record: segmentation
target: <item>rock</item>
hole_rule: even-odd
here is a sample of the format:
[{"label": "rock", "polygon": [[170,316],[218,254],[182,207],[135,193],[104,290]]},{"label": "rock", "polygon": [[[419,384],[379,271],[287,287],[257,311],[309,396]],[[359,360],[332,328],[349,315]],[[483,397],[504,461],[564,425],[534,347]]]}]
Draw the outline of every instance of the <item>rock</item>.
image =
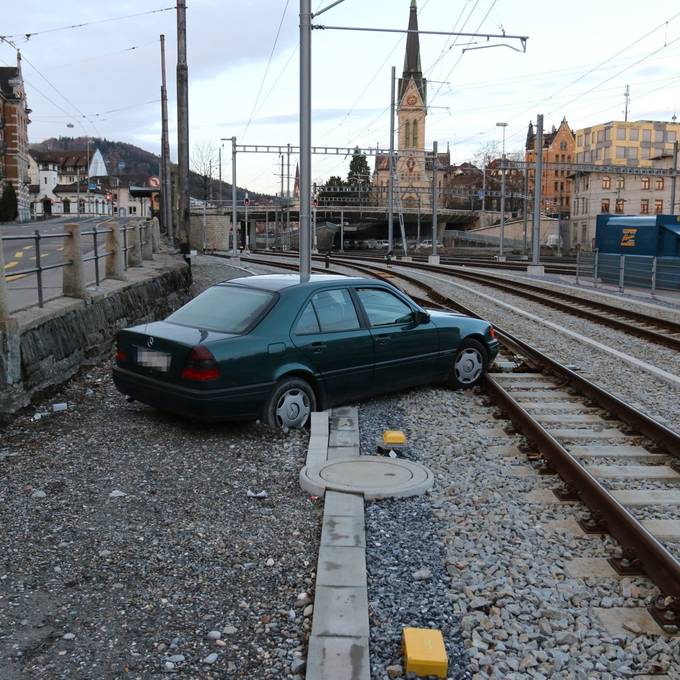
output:
[{"label": "rock", "polygon": [[174,670],[175,666],[175,664],[169,661],[166,661],[164,665],[164,668],[167,670]]},{"label": "rock", "polygon": [[62,638],[65,640],[74,640],[76,636],[72,633],[67,633],[62,636]]},{"label": "rock", "polygon": [[473,597],[469,603],[470,609],[483,609],[490,606],[492,602],[490,602],[484,598],[478,597]]},{"label": "rock", "polygon": [[52,403],[52,408],[53,412],[57,412],[66,411],[68,407],[67,403],[54,403],[53,405]]},{"label": "rock", "polygon": [[168,657],[168,661],[169,661],[174,664],[181,663],[185,661],[185,656],[181,654],[176,654],[178,655],[172,655]]},{"label": "rock", "polygon": [[266,563],[265,563],[267,567],[273,567],[275,564],[275,560],[272,558],[268,558],[270,559],[267,559]]},{"label": "rock", "polygon": [[98,553],[99,557],[105,558],[111,555],[111,551],[105,549],[103,550],[102,550]]},{"label": "rock", "polygon": [[301,608],[306,606],[311,603],[311,599],[307,592],[303,592],[298,594],[296,599],[295,606]]},{"label": "rock", "polygon": [[416,581],[428,580],[428,579],[432,578],[432,573],[430,569],[426,567],[424,567],[412,573],[412,578]]},{"label": "rock", "polygon": [[237,632],[237,628],[235,626],[231,625],[227,625],[223,628],[222,633],[225,635],[232,635],[236,633]]},{"label": "rock", "polygon": [[205,664],[209,664],[209,665],[213,664],[218,660],[219,656],[217,653],[211,653],[201,661]]},{"label": "rock", "polygon": [[46,492],[42,490],[36,489],[31,494],[31,498],[40,499],[40,498],[44,498],[47,496]]},{"label": "rock", "polygon": [[294,674],[298,674],[305,670],[306,666],[306,660],[300,657],[297,657],[292,660],[290,667],[290,671]]},{"label": "rock", "polygon": [[400,678],[403,674],[403,667],[399,664],[394,664],[386,667],[386,671],[390,679]]},{"label": "rock", "polygon": [[207,633],[207,638],[210,640],[214,640],[212,641],[219,640],[221,637],[221,632],[217,630],[212,630]]},{"label": "rock", "polygon": [[110,498],[118,498],[125,497],[127,494],[124,492],[117,489],[114,489],[109,495]]},{"label": "rock", "polygon": [[560,632],[555,637],[555,642],[558,646],[561,645],[572,645],[577,643],[578,639],[573,633],[569,632]]},{"label": "rock", "polygon": [[305,617],[309,617],[312,615],[313,611],[313,605],[312,604],[308,605],[307,605],[303,611],[303,616]]},{"label": "rock", "polygon": [[264,490],[262,490],[258,492],[254,492],[248,488],[247,493],[247,497],[263,499],[268,497],[268,493]]}]

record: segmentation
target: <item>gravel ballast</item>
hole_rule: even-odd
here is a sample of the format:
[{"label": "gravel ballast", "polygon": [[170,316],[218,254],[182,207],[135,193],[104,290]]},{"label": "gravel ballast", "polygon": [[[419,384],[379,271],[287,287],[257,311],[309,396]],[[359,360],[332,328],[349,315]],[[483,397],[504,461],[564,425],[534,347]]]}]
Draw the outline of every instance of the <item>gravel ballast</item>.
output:
[{"label": "gravel ballast", "polygon": [[[306,432],[281,433],[255,423],[206,425],[187,422],[124,399],[113,386],[109,362],[79,374],[58,393],[22,414],[2,432],[0,446],[2,550],[0,574],[0,677],[6,680],[29,678],[84,680],[130,677],[141,680],[170,677],[203,678],[299,678],[311,620],[297,604],[299,593],[312,592],[319,536],[321,504],[300,492],[297,476],[304,462],[308,437]],[[193,263],[196,292],[215,281],[245,274],[210,257]],[[52,404],[66,404],[65,410],[53,411]]]}]

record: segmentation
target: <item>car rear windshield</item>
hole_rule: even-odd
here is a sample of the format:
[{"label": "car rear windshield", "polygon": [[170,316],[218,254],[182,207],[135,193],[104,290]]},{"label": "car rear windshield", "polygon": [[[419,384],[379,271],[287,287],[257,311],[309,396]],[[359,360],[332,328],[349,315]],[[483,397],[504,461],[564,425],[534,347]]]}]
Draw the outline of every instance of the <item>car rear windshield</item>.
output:
[{"label": "car rear windshield", "polygon": [[200,328],[233,334],[242,334],[261,318],[276,296],[270,292],[244,286],[230,285],[219,285],[208,289],[167,318],[166,321],[186,326]]}]

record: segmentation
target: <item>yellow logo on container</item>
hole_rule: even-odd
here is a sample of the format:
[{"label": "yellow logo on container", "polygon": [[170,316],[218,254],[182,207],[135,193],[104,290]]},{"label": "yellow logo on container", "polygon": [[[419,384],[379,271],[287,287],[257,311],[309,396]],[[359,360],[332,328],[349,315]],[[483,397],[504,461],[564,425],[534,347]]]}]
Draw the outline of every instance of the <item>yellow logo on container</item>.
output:
[{"label": "yellow logo on container", "polygon": [[637,228],[625,228],[622,233],[622,237],[620,243],[620,247],[634,247],[636,244],[636,234],[638,230]]}]

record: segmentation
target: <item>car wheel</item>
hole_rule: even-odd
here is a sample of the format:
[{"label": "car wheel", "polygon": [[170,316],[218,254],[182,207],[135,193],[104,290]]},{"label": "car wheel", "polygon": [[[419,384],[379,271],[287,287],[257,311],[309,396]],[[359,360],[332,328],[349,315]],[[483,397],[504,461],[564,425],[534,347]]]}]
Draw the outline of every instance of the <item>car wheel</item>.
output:
[{"label": "car wheel", "polygon": [[270,426],[278,428],[303,428],[309,421],[311,412],[316,411],[316,398],[313,390],[309,384],[302,378],[293,377],[284,379],[276,385],[265,407],[265,420]]},{"label": "car wheel", "polygon": [[451,387],[456,388],[470,388],[480,383],[485,373],[488,366],[488,355],[486,349],[479,341],[472,339],[467,339],[462,342],[455,355],[448,381]]}]

